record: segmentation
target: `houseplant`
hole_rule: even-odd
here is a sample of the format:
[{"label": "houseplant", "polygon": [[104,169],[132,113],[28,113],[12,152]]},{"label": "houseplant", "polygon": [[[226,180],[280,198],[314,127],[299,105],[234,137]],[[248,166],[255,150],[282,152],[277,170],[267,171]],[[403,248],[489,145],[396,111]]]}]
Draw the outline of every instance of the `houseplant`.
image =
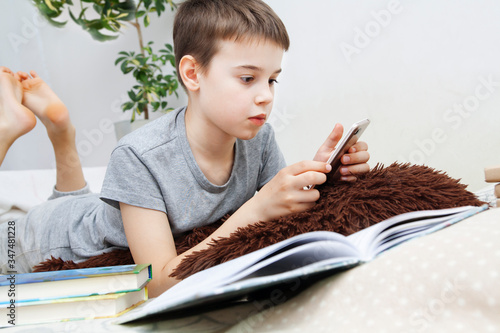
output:
[{"label": "houseplant", "polygon": [[175,71],[175,62],[172,45],[166,44],[157,53],[153,49],[153,41],[144,43],[142,29],[148,27],[150,23],[150,15],[155,13],[159,16],[167,10],[175,10],[177,6],[172,0],[32,0],[41,13],[53,26],[62,27],[68,22],[59,20],[66,11],[73,21],[87,31],[97,41],[108,41],[118,38],[124,26],[128,25],[134,27],[138,36],[138,51],[120,51],[115,62],[125,75],[132,74],[136,82],[128,92],[129,100],[122,104],[123,111],[131,112],[130,123],[137,120],[137,115],[141,115],[145,120],[149,119],[149,112],[158,110],[169,111],[167,99],[174,94],[178,98],[177,88],[179,87]]}]

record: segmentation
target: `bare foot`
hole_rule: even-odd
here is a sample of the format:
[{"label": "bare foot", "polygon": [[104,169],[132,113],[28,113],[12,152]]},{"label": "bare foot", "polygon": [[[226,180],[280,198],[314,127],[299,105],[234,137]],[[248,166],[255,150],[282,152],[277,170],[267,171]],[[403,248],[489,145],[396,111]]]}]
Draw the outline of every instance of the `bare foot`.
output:
[{"label": "bare foot", "polygon": [[77,190],[82,188],[86,185],[78,154],[75,141],[75,128],[71,122],[68,110],[64,104],[48,85],[39,77],[35,71],[31,71],[30,74],[22,72],[17,73],[21,83],[23,91],[23,96],[22,103],[38,117],[46,127],[49,138],[52,143],[54,151],[56,163],[56,189],[64,192]]},{"label": "bare foot", "polygon": [[48,85],[39,77],[35,71],[31,71],[29,75],[23,72],[18,72],[23,90],[23,98],[22,103],[36,115],[40,119],[47,129],[48,134],[51,138],[55,135],[66,134],[68,130],[73,133],[74,128],[70,121],[68,110],[64,104]]},{"label": "bare foot", "polygon": [[16,139],[32,130],[36,124],[36,117],[30,110],[21,104],[23,96],[23,92],[19,77],[7,68],[0,66],[0,153],[0,162],[2,161],[8,149]]}]

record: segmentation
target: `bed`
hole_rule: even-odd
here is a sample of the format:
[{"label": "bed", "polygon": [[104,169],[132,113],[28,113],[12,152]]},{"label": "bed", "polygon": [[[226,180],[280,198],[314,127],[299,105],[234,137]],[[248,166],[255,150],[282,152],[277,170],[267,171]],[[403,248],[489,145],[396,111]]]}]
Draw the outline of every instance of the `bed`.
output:
[{"label": "bed", "polygon": [[[493,208],[474,216],[441,231],[406,243],[385,253],[371,262],[321,280],[285,302],[266,300],[243,303],[204,312],[187,314],[181,317],[162,317],[126,325],[115,325],[113,319],[105,319],[54,323],[37,326],[35,330],[53,331],[90,332],[113,331],[128,332],[385,332],[500,332],[500,208]],[[0,171],[0,222],[8,221],[22,215],[33,206],[42,202],[50,195],[55,177],[55,170]],[[84,173],[92,191],[98,192],[105,172],[105,167],[84,168]],[[492,185],[477,193],[484,200],[494,202]],[[27,326],[13,328],[12,332],[30,330],[36,327]]]}]

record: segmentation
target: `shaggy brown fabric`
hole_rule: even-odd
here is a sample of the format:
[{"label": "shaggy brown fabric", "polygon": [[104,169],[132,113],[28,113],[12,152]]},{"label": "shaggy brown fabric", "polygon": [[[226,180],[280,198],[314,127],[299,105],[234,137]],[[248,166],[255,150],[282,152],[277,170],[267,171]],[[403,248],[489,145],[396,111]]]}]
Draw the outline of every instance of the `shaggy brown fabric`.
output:
[{"label": "shaggy brown fabric", "polygon": [[369,172],[363,175],[355,183],[335,182],[332,178],[319,188],[321,196],[314,208],[307,211],[286,216],[270,222],[260,222],[237,230],[228,237],[213,241],[207,249],[193,253],[185,258],[173,272],[172,276],[183,279],[197,272],[238,257],[302,233],[321,230],[333,231],[344,235],[348,235],[396,215],[412,211],[448,208],[469,205],[478,206],[484,204],[472,193],[466,190],[466,186],[444,174],[429,167],[404,165],[394,163],[386,168],[379,164]]},{"label": "shaggy brown fabric", "polygon": [[[193,253],[185,258],[173,272],[172,276],[183,279],[197,272],[299,234],[320,230],[334,231],[344,235],[348,235],[393,216],[411,211],[447,208],[469,205],[478,206],[485,203],[477,199],[474,194],[466,190],[466,186],[442,172],[423,166],[395,163],[387,167],[378,165],[369,172],[359,177],[358,181],[353,183],[337,182],[330,178],[324,185],[317,187],[321,193],[321,197],[315,206],[307,211],[286,216],[270,222],[261,222],[239,229],[227,237],[211,242],[207,249]],[[203,240],[224,221],[196,229],[176,241],[177,250],[180,254]],[[131,256],[115,251],[94,257],[76,266],[81,267],[93,267],[97,261],[104,266],[133,263]],[[65,269],[63,263],[57,259],[49,260],[41,264],[45,271],[48,266],[54,265],[51,269]],[[116,260],[119,253],[121,261]]]},{"label": "shaggy brown fabric", "polygon": [[98,255],[90,258],[84,262],[76,263],[74,261],[70,260],[65,261],[60,258],[54,258],[53,256],[45,261],[33,267],[33,272],[63,270],[85,268],[98,267],[133,264],[134,262],[130,250],[126,249],[127,250],[116,250]]}]

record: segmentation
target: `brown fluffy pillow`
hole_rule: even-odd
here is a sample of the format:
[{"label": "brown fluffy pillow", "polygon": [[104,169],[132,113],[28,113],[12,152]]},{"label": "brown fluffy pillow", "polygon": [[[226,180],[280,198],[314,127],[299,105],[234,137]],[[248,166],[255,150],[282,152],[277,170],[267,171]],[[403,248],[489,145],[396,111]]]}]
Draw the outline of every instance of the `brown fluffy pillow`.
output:
[{"label": "brown fluffy pillow", "polygon": [[297,235],[311,231],[326,230],[348,235],[393,216],[411,211],[447,208],[469,205],[478,206],[484,204],[472,193],[466,190],[466,186],[451,178],[444,173],[425,166],[420,166],[395,163],[386,168],[379,164],[369,172],[363,175],[355,183],[337,182],[331,179],[319,188],[321,196],[315,207],[307,211],[286,216],[270,222],[260,222],[237,230],[228,237],[214,240],[207,249],[195,252],[186,257],[173,272],[171,276],[183,279],[197,272]]},{"label": "brown fluffy pillow", "polygon": [[[393,216],[411,211],[447,208],[469,205],[478,206],[484,204],[455,179],[451,178],[444,173],[425,166],[394,163],[388,167],[378,165],[369,172],[359,177],[355,183],[336,182],[330,178],[324,185],[318,187],[321,193],[321,197],[315,206],[307,211],[286,216],[270,222],[260,222],[237,230],[228,237],[212,241],[207,249],[195,252],[185,258],[173,272],[172,276],[183,279],[197,272],[299,234],[320,230],[334,231],[344,235],[348,235]],[[57,259],[49,260],[36,267],[37,271],[46,270],[88,267],[134,263],[128,251],[114,251],[90,259],[82,263],[63,266],[65,262],[57,264]],[[212,225],[198,228],[176,240],[177,252],[181,253],[194,246],[213,232],[224,221],[220,221]]]}]

